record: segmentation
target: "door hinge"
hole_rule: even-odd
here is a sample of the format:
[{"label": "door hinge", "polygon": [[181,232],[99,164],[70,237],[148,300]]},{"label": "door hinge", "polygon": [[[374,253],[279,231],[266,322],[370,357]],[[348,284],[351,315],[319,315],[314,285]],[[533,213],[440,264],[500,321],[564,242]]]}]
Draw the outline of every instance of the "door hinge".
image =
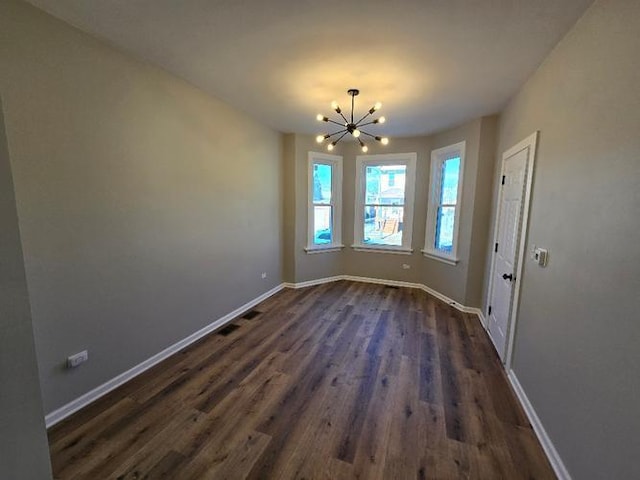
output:
[{"label": "door hinge", "polygon": [[498,251],[498,244],[497,242],[495,243],[494,252],[496,252]]},{"label": "door hinge", "polygon": [[503,174],[501,184],[504,185],[505,183],[506,176],[504,175]]},{"label": "door hinge", "polygon": [[492,310],[492,306],[489,306],[488,309],[488,315],[491,315]]}]

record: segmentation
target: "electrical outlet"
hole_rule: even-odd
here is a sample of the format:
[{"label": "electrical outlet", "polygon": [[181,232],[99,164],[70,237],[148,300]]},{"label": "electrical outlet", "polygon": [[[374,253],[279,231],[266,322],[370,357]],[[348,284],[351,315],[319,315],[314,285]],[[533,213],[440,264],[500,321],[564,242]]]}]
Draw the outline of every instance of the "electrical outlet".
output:
[{"label": "electrical outlet", "polygon": [[265,272],[264,272],[261,274],[261,278],[264,279],[268,278],[267,277],[267,273]]},{"label": "electrical outlet", "polygon": [[80,352],[70,356],[67,359],[67,367],[70,368],[74,368],[87,361],[88,359],[88,351],[86,350],[81,352]]},{"label": "electrical outlet", "polygon": [[406,270],[410,269],[412,267],[408,264],[402,264],[402,268]]}]

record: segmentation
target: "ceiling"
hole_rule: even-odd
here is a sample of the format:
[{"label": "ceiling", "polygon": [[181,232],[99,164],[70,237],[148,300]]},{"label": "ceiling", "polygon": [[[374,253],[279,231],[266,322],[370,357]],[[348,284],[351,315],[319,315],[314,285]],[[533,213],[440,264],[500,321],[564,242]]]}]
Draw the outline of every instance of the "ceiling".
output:
[{"label": "ceiling", "polygon": [[375,101],[382,101],[387,124],[374,127],[384,135],[405,136],[431,133],[501,109],[592,2],[588,0],[325,0],[27,0],[33,4],[79,28],[163,68],[281,132],[321,133],[324,127],[315,120],[316,113],[329,113],[332,99],[348,105],[347,88],[360,88],[361,94],[356,99],[356,110],[364,113]]}]

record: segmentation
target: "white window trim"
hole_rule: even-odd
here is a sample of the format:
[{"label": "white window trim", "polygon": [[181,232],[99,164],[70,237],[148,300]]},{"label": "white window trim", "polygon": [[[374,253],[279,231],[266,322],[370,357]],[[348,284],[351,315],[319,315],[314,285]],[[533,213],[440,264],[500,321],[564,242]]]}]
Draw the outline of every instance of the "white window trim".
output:
[{"label": "white window trim", "polygon": [[[409,255],[413,252],[412,246],[412,234],[417,154],[413,153],[383,154],[377,155],[360,155],[356,157],[356,185],[354,219],[354,243],[352,247],[355,251],[367,252],[401,254]],[[384,165],[389,164],[406,165],[405,194],[403,231],[403,242],[401,246],[364,244],[363,237],[365,190],[365,170],[367,166]]]},{"label": "white window trim", "polygon": [[[462,197],[464,181],[464,168],[465,162],[466,140],[455,144],[431,151],[429,194],[424,248],[422,251],[425,257],[440,261],[449,265],[455,266],[459,263],[458,250],[458,246],[460,219],[460,215],[462,208]],[[437,208],[441,191],[441,180],[442,164],[446,160],[457,156],[460,156],[460,168],[458,188],[454,221],[454,232],[452,253],[447,254],[434,248],[437,213]]]},{"label": "white window trim", "polygon": [[[342,243],[342,189],[343,157],[341,156],[317,152],[308,152],[308,221],[307,244],[305,250],[308,254],[325,253],[340,251],[344,246]],[[313,190],[314,186],[313,177],[313,167],[314,163],[318,163],[332,166],[332,174],[331,178],[332,182],[331,203],[333,207],[332,230],[333,236],[332,243],[328,244],[317,245],[313,243],[314,235],[314,213]]]}]

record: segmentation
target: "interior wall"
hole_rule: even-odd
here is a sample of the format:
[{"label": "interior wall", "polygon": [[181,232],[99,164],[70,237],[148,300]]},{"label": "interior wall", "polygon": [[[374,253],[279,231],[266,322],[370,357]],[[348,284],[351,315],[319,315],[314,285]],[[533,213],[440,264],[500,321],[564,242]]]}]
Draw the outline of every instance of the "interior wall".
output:
[{"label": "interior wall", "polygon": [[284,134],[283,137],[283,203],[282,207],[283,211],[283,281],[291,283],[295,281],[296,221],[296,201],[295,182],[296,160],[296,143],[295,134]]},{"label": "interior wall", "polygon": [[[5,101],[7,127],[45,410],[52,411],[155,354],[282,282],[282,136],[161,70],[138,61],[22,2],[5,0],[0,3],[0,89]],[[88,348],[90,361],[71,371],[64,368],[66,356]]]},{"label": "interior wall", "polygon": [[[640,464],[637,460],[637,437],[640,427],[637,402],[640,397],[640,321],[640,134],[640,28],[640,2],[628,0],[597,0],[507,106],[500,123],[499,153],[504,151],[535,131],[540,130],[515,344],[513,369],[573,479],[640,478]],[[534,244],[549,249],[549,266],[541,268],[528,258]],[[501,166],[496,163],[495,179]]]},{"label": "interior wall", "polygon": [[[308,243],[308,155],[309,151],[325,152],[316,142],[314,136],[295,134],[293,139],[295,146],[293,166],[294,170],[293,177],[293,189],[295,193],[295,242],[293,252],[295,267],[295,282],[303,282],[320,278],[330,277],[343,274],[343,251],[309,254],[304,250]],[[343,147],[339,146],[331,153],[337,155],[343,155]],[[343,229],[343,244],[345,239]],[[344,177],[343,179],[343,193],[344,189]]]},{"label": "interior wall", "polygon": [[[385,279],[415,283],[422,283],[422,255],[420,251],[424,242],[428,180],[428,157],[430,153],[430,143],[428,137],[409,137],[405,138],[391,138],[388,146],[371,142],[367,155],[417,152],[412,243],[413,252],[409,255],[391,253],[363,252],[354,250],[351,246],[354,242],[355,189],[356,181],[356,157],[363,154],[355,141],[345,144],[345,149],[343,203],[344,203],[343,232],[345,236],[344,273],[349,275]],[[410,265],[410,269],[403,269],[402,264]]]},{"label": "interior wall", "polygon": [[[474,223],[474,210],[476,190],[476,179],[478,171],[481,126],[484,119],[480,118],[458,127],[436,134],[432,136],[432,149],[437,149],[463,141],[466,141],[463,177],[463,189],[460,210],[457,254],[459,258],[458,265],[452,266],[431,258],[424,258],[424,284],[464,305],[476,306],[468,303],[467,294],[467,285],[469,270],[471,239]],[[425,183],[428,189],[429,173],[427,175]],[[430,151],[426,166],[430,166]],[[424,214],[426,218],[426,209]],[[419,248],[423,248],[422,244]]]},{"label": "interior wall", "polygon": [[38,480],[51,478],[48,444],[45,429],[29,302],[15,201],[11,169],[6,139],[2,105],[0,101],[0,386],[0,477],[10,479]]},{"label": "interior wall", "polygon": [[490,245],[493,233],[491,220],[493,185],[493,172],[496,158],[499,121],[499,115],[485,117],[481,118],[478,154],[478,162],[475,179],[475,191],[472,216],[472,224],[469,248],[466,294],[466,304],[476,306],[482,305],[486,287],[484,279],[489,253],[493,251],[493,244]]}]

